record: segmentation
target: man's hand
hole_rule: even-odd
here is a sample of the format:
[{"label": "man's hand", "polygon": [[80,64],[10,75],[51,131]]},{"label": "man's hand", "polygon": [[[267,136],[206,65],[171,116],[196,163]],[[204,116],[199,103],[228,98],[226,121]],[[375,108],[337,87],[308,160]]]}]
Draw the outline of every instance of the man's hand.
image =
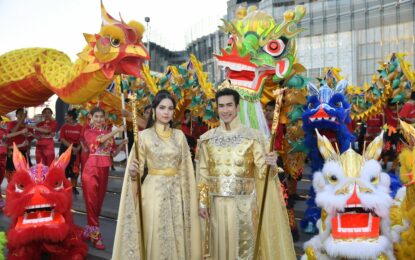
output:
[{"label": "man's hand", "polygon": [[133,160],[130,165],[128,171],[132,180],[134,181],[138,178],[137,177],[139,170],[139,163],[137,159],[133,159]]},{"label": "man's hand", "polygon": [[266,154],[265,158],[266,164],[272,166],[272,167],[276,167],[277,166],[277,162],[278,156],[276,152],[269,152],[271,153]]},{"label": "man's hand", "polygon": [[205,208],[199,208],[199,216],[203,219],[207,219],[209,218],[209,214],[207,209]]}]

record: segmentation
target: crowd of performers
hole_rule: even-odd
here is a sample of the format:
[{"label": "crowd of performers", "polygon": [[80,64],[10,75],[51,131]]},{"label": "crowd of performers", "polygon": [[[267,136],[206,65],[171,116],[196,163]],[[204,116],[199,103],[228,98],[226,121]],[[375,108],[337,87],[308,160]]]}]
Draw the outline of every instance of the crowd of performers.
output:
[{"label": "crowd of performers", "polygon": [[[58,122],[52,118],[54,112],[49,108],[44,108],[42,112],[42,120],[34,125],[27,120],[27,112],[22,108],[15,110],[16,121],[9,121],[0,116],[0,186],[5,177],[9,183],[15,170],[13,162],[13,143],[25,157],[29,166],[33,166],[30,155],[32,141],[36,140],[35,156],[36,164],[51,165],[56,156],[55,151],[55,138],[60,143],[59,152],[59,157],[71,146],[72,152],[69,163],[65,170],[65,175],[71,182],[73,194],[78,196],[79,192],[77,188],[78,178],[81,174],[83,194],[87,210],[87,225],[84,232],[85,239],[90,237],[95,247],[99,249],[104,249],[99,230],[99,217],[107,186],[109,169],[114,170],[113,159],[125,146],[127,141],[131,150],[133,139],[132,130],[127,132],[129,137],[122,141],[116,146],[113,137],[124,132],[124,127],[117,128],[113,127],[104,110],[98,107],[91,110],[87,120],[82,124],[78,122],[78,112],[74,109],[68,111],[65,116],[65,122],[58,130]],[[176,127],[181,128],[189,145],[193,158],[196,146],[196,141],[200,135],[207,131],[207,126],[197,118],[192,118],[187,110],[185,116],[181,122],[176,122]],[[151,106],[146,106],[138,121],[141,131],[151,124]],[[0,211],[5,207],[5,199],[0,195]],[[131,116],[128,111],[123,111],[127,117]]]},{"label": "crowd of performers", "polygon": [[[262,197],[262,189],[266,166],[270,165],[273,176],[277,176],[278,166],[282,166],[276,152],[266,153],[266,138],[258,131],[242,125],[238,115],[240,98],[238,92],[224,87],[216,93],[220,126],[210,130],[202,123],[194,119],[187,110],[181,122],[172,122],[176,101],[167,90],[158,91],[151,105],[146,107],[137,122],[140,128],[138,154],[128,165],[130,180],[123,189],[133,189],[141,179],[145,250],[148,259],[201,259],[202,255],[209,255],[214,259],[251,259],[254,253],[256,228],[254,223],[258,217],[257,206]],[[107,188],[109,171],[112,166],[112,158],[125,148],[128,138],[115,145],[114,137],[124,132],[125,127],[112,127],[103,108],[96,107],[89,111],[88,120],[82,125],[78,123],[76,109],[69,110],[65,116],[65,124],[59,129],[60,155],[72,147],[69,163],[66,169],[66,178],[70,179],[73,194],[79,194],[76,185],[80,173],[87,214],[87,224],[82,235],[84,239],[90,240],[96,249],[105,249],[100,229],[99,216]],[[13,177],[13,142],[31,165],[30,148],[33,139],[37,139],[35,154],[37,164],[51,165],[55,157],[55,136],[58,130],[58,123],[53,119],[51,108],[45,108],[42,112],[42,120],[35,125],[27,124],[25,109],[16,109],[16,120],[0,123],[0,184],[6,175],[9,182]],[[293,241],[298,239],[298,231],[291,227],[286,212],[293,208],[294,203],[283,199],[302,200],[295,190],[296,180],[284,179],[272,178],[272,183],[267,192],[260,251],[264,259],[295,259]],[[415,92],[411,92],[411,99],[402,105],[387,102],[383,113],[354,126],[358,143],[371,142],[383,129],[387,130],[384,136],[385,142],[382,153],[382,168],[386,168],[389,160],[393,161],[392,172],[397,168],[397,157],[404,138],[399,131],[398,118],[413,125],[415,121]],[[129,243],[131,248],[122,243],[123,239],[131,239],[130,227],[118,224],[114,251],[115,260],[131,251],[140,252],[140,246],[136,243]],[[276,101],[271,101],[264,108],[265,119],[271,128]],[[283,126],[279,125],[276,131],[274,151],[281,151]],[[131,223],[125,219],[132,216],[125,209],[120,209],[118,223]],[[126,207],[136,208],[134,200],[126,194],[122,200]],[[128,111],[123,111],[126,118],[131,116]],[[1,197],[0,206],[4,206],[5,202]],[[356,150],[365,149],[358,144]]]}]

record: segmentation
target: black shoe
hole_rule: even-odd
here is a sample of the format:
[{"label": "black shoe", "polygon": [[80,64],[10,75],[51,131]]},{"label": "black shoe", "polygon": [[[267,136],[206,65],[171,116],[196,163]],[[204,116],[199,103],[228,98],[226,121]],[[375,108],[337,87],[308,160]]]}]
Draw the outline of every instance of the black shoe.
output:
[{"label": "black shoe", "polygon": [[79,190],[78,192],[77,188],[73,188],[73,194],[75,195],[79,195]]}]

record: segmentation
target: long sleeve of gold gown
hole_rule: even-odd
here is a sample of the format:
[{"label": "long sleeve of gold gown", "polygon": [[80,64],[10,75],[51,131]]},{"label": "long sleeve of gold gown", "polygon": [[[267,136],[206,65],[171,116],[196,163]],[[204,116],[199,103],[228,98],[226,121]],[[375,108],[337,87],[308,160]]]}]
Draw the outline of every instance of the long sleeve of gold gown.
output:
[{"label": "long sleeve of gold gown", "polygon": [[[200,229],[194,172],[188,145],[184,135],[180,130],[170,129],[170,134],[157,130],[157,126],[140,132],[139,139],[139,156],[140,174],[144,169],[145,164],[148,169],[148,174],[142,185],[142,196],[145,244],[147,259],[201,259],[201,246]],[[113,259],[136,259],[140,249],[139,244],[126,247],[123,241],[129,245],[132,233],[130,229],[131,225],[138,226],[138,214],[133,214],[136,221],[126,220],[131,216],[129,207],[135,206],[134,200],[135,182],[131,182],[126,172],[123,191],[118,219],[113,255]],[[139,241],[139,232],[135,232],[136,239],[132,239]]]}]

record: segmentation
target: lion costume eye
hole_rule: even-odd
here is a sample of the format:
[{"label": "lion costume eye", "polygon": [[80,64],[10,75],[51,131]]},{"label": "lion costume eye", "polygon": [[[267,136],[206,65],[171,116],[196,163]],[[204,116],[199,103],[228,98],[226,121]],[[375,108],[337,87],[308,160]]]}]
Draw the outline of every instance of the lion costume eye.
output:
[{"label": "lion costume eye", "polygon": [[16,182],[15,187],[15,192],[20,193],[22,193],[23,192],[25,187],[24,186],[24,185],[20,183],[21,184],[17,184]]},{"label": "lion costume eye", "polygon": [[370,182],[375,185],[377,185],[379,182],[379,176],[373,176],[370,178]]},{"label": "lion costume eye", "polygon": [[60,190],[64,188],[63,183],[63,181],[56,181],[54,185],[54,190]]},{"label": "lion costume eye", "polygon": [[327,174],[326,177],[327,181],[331,184],[334,185],[338,183],[338,179],[336,175],[332,174]]}]

